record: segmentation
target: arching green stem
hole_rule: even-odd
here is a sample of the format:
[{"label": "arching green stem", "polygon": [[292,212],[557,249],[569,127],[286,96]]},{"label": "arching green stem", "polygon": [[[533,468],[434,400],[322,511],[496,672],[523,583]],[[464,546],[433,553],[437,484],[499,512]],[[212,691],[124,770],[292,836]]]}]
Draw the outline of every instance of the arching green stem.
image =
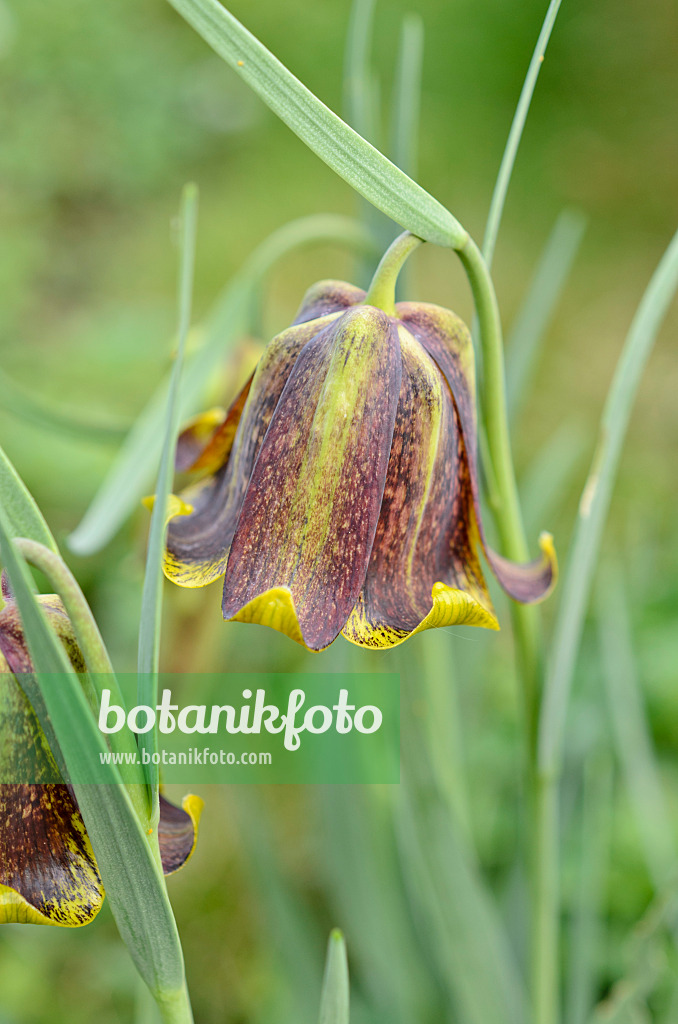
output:
[{"label": "arching green stem", "polygon": [[15,540],[15,545],[25,559],[43,573],[63,602],[74,629],[78,643],[88,667],[92,673],[113,674],[114,670],[96,622],[84,596],[76,580],[61,558],[42,544],[25,538]]},{"label": "arching green stem", "polygon": [[397,237],[383,256],[375,272],[365,298],[365,303],[382,310],[388,315],[393,316],[395,312],[395,292],[398,275],[406,260],[413,250],[422,243],[422,239],[406,231]]},{"label": "arching green stem", "polygon": [[[557,975],[558,923],[553,902],[554,882],[550,867],[554,832],[551,807],[548,801],[548,788],[544,789],[537,772],[537,745],[542,683],[542,660],[538,611],[533,607],[511,602],[511,613],[516,646],[518,676],[521,682],[527,738],[527,756],[532,848],[530,852],[533,882],[532,907],[532,993],[535,1024],[553,1024],[557,1019]],[[502,331],[497,301],[487,264],[475,243],[470,238],[458,252],[466,271],[474,295],[483,359],[483,379],[481,409],[487,438],[487,449],[494,486],[492,506],[503,553],[517,561],[526,561],[528,554],[511,452],[507,412]]]},{"label": "arching green stem", "polygon": [[[18,538],[14,542],[16,548],[27,562],[40,570],[47,579],[52,589],[62,600],[93,683],[97,700],[100,696],[102,685],[110,689],[114,703],[124,707],[125,703],[116,678],[112,664],[97,624],[86,600],[76,580],[60,556],[41,543],[25,538]],[[139,767],[126,761],[121,766],[120,771],[139,819],[145,825],[148,819],[144,780]],[[132,745],[127,729],[110,735],[109,741],[113,749],[124,754],[136,753],[136,747]]]}]

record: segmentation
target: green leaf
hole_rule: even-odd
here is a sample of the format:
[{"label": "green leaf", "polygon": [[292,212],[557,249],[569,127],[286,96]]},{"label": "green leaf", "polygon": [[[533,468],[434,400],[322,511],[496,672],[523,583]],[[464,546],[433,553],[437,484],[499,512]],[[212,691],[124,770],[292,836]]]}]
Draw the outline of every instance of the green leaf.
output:
[{"label": "green leaf", "polygon": [[[101,764],[99,755],[108,751],[76,675],[72,670],[63,647],[50,630],[32,592],[27,567],[14,551],[4,510],[0,508],[0,552],[18,606],[48,721],[40,720],[46,732],[54,730],[69,777],[85,778],[93,763],[109,781],[104,785],[75,783],[73,789],[94,851],[101,876],[121,935],[141,975],[157,998],[167,1002],[181,1001],[184,990],[183,956],[160,865],[156,836],[151,846],[141,826],[115,766]],[[60,686],[41,684],[41,674],[59,673]]]},{"label": "green leaf", "polygon": [[376,0],[353,0],[345,48],[343,84],[344,96],[344,111],[348,124],[367,141],[375,142],[375,106],[373,93],[375,84],[372,74],[370,58]]},{"label": "green leaf", "polygon": [[598,632],[602,658],[603,672],[614,741],[636,823],[638,836],[649,874],[657,891],[661,891],[675,872],[677,850],[673,835],[673,828],[647,721],[632,642],[632,624],[625,595],[628,591],[620,567],[607,565],[597,592]]},{"label": "green leaf", "polygon": [[613,795],[613,761],[606,751],[596,751],[589,754],[584,764],[583,796],[580,829],[580,851],[577,880],[577,890],[570,931],[569,971],[567,977],[567,1001],[565,1018],[569,1024],[587,1024],[593,1009],[599,982],[598,969],[601,958],[603,905],[611,842]]},{"label": "green leaf", "polygon": [[[293,221],[274,232],[255,250],[241,271],[229,283],[222,293],[209,317],[201,350],[187,359],[179,398],[180,418],[184,419],[198,411],[207,382],[236,342],[247,330],[251,305],[262,281],[273,265],[291,251],[303,245],[327,241],[340,243],[369,251],[373,244],[367,232],[354,221],[341,216],[319,215]],[[71,549],[81,555],[92,554],[109,542],[129,515],[138,508],[141,499],[152,487],[153,476],[161,454],[167,405],[168,382],[164,382],[153,395],[137,420],[81,522],[67,540]]]},{"label": "green leaf", "polygon": [[524,127],[539,73],[543,64],[545,52],[562,0],[551,0],[531,59],[505,147],[492,198],[482,247],[482,251],[489,269],[491,268],[494,252],[507,192]]},{"label": "green leaf", "polygon": [[436,967],[441,981],[447,986],[458,1010],[455,1019],[461,1024],[523,1024],[527,1017],[527,1000],[517,966],[491,895],[484,885],[463,843],[458,827],[436,795],[401,781],[399,808],[399,823],[403,865],[416,916],[429,943],[429,955]]},{"label": "green leaf", "polygon": [[418,160],[419,121],[420,115],[424,36],[423,19],[417,14],[409,14],[403,17],[394,84],[391,130],[391,153],[394,163],[409,176],[416,176]]},{"label": "green leaf", "polygon": [[533,377],[537,359],[550,323],[577,254],[587,226],[587,218],[577,211],[565,210],[559,216],[543,251],[527,294],[507,340],[506,351],[507,402],[510,420],[515,420]]},{"label": "green leaf", "polygon": [[[421,958],[419,946],[412,931],[407,895],[403,888],[397,850],[394,843],[393,809],[386,795],[371,787],[327,786],[318,789],[316,795],[317,816],[322,825],[324,865],[329,884],[333,911],[350,931],[353,955],[365,976],[365,989],[370,1002],[383,1008],[386,1018],[394,1024],[427,1018],[430,979]],[[364,664],[364,660],[349,652],[350,666]]]},{"label": "green leaf", "polygon": [[[167,520],[167,505],[173,479],[176,448],[180,419],[180,410],[178,398],[186,339],[190,327],[197,225],[198,191],[196,185],[188,184],[183,191],[181,205],[181,234],[178,319],[178,347],[170,385],[163,444],[150,527],[142,597],[138,653],[139,704],[154,707],[157,703],[157,678],[159,661],[163,583],[162,567]],[[152,822],[157,822],[157,809],[159,770],[152,760],[157,750],[157,728],[140,735],[140,748],[149,755],[147,777],[151,790],[153,810]]]},{"label": "green leaf", "polygon": [[[454,771],[455,759],[450,752],[430,747],[431,727],[427,719],[441,709],[440,698],[436,708],[429,705],[437,683],[429,678],[424,694],[419,686],[403,685],[402,775],[395,810],[401,868],[424,953],[454,1009],[448,1015],[460,1024],[523,1024],[527,1017],[527,997],[516,958],[501,920],[493,893],[481,877],[467,822],[463,831],[455,810],[462,804],[459,792],[451,793],[444,774]],[[422,668],[419,657],[411,650],[405,680],[420,679]],[[436,668],[434,661],[424,665],[428,673]],[[422,713],[418,703],[423,699],[427,711]]]},{"label": "green leaf", "polygon": [[3,408],[15,415],[45,430],[55,430],[65,435],[106,443],[119,442],[124,436],[127,428],[115,422],[106,422],[75,413],[51,403],[46,399],[37,397],[12,379],[4,370],[0,369],[0,399]]},{"label": "green leaf", "polygon": [[297,79],[229,12],[214,0],[170,0],[173,6],[286,124],[333,170],[375,206],[404,228],[429,242],[459,250],[469,236],[449,211],[331,111]]},{"label": "green leaf", "polygon": [[558,515],[573,490],[576,475],[583,466],[588,446],[587,432],[576,415],[565,420],[544,442],[534,455],[520,481],[521,506],[525,509],[525,527],[528,537],[550,525],[554,517]]},{"label": "green leaf", "polygon": [[346,948],[343,935],[338,929],[334,929],[330,935],[328,944],[325,970],[321,998],[319,1024],[349,1024],[349,981]]},{"label": "green leaf", "polygon": [[541,770],[549,773],[560,761],[568,700],[595,568],[604,526],[611,500],[614,483],[633,406],[647,360],[678,284],[678,232],[676,232],[654,273],[639,305],[623,347],[603,411],[596,450],[581,500],[559,604],[547,672],[539,728],[539,762]]},{"label": "green leaf", "polygon": [[35,501],[4,452],[0,447],[0,492],[5,519],[5,526],[9,537],[24,537],[39,542],[58,554],[57,545]]}]

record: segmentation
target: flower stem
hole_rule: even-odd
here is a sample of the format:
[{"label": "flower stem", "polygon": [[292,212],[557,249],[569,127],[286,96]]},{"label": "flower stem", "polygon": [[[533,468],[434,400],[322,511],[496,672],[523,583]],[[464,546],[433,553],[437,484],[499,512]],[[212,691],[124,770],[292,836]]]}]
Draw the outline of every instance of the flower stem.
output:
[{"label": "flower stem", "polygon": [[[532,883],[532,984],[534,1024],[558,1024],[557,788],[554,781],[539,777],[537,769],[537,737],[542,685],[542,658],[539,617],[535,608],[511,601],[511,614],[515,640],[518,676],[521,682],[527,745],[527,774],[532,846],[529,852]],[[511,451],[507,412],[502,332],[497,299],[487,265],[477,246],[470,237],[458,251],[473,292],[483,357],[483,374],[481,407],[486,433],[490,473],[494,484],[492,506],[503,554],[521,563],[529,557],[520,508]]]},{"label": "flower stem", "polygon": [[113,674],[113,667],[96,622],[84,596],[76,580],[61,558],[42,544],[25,538],[15,540],[15,545],[26,561],[38,568],[46,577],[63,602],[74,629],[78,643],[90,672],[95,673]]},{"label": "flower stem", "polygon": [[383,311],[390,316],[395,316],[395,292],[398,275],[410,253],[422,243],[422,239],[406,231],[397,237],[384,254],[375,272],[365,298],[365,304],[373,306]]},{"label": "flower stem", "polygon": [[[25,538],[18,538],[14,542],[16,548],[26,561],[41,571],[63,603],[88,670],[94,687],[92,701],[99,701],[104,684],[110,691],[114,702],[123,707],[125,703],[109,656],[97,624],[86,600],[76,580],[61,557],[41,543]],[[125,760],[120,770],[137,815],[145,826],[148,822],[148,817],[143,780],[138,768]],[[127,730],[110,735],[109,741],[116,752],[128,755],[137,751]]]}]

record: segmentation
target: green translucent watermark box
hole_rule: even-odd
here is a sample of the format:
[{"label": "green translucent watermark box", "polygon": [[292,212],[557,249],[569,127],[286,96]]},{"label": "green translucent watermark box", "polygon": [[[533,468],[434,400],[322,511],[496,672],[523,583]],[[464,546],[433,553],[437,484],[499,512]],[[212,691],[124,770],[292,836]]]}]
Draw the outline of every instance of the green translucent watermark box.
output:
[{"label": "green translucent watermark box", "polygon": [[111,769],[128,779],[137,766],[157,765],[162,782],[186,785],[211,784],[397,784],[400,779],[400,682],[397,673],[186,673],[160,675],[155,706],[139,703],[137,674],[117,675],[117,684],[108,676],[80,677],[98,735],[98,749],[64,759],[45,709],[45,688],[64,686],[60,675],[2,676],[0,707],[0,782],[12,784],[68,783],[77,784],[105,784],[111,781]]}]

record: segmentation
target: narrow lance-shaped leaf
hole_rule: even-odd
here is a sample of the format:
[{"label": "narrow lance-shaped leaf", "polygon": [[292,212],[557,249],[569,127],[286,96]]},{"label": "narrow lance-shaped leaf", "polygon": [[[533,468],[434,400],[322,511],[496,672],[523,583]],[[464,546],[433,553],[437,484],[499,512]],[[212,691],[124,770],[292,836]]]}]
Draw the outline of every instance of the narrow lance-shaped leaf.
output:
[{"label": "narrow lance-shaped leaf", "polygon": [[482,249],[488,268],[492,265],[494,250],[503,212],[506,197],[518,149],[539,73],[543,64],[545,52],[562,0],[551,0],[528,69],[504,151],[491,202]]},{"label": "narrow lance-shaped leaf", "polygon": [[519,411],[522,399],[531,381],[541,346],[577,254],[588,223],[585,216],[577,211],[564,210],[558,218],[545,246],[527,294],[520,309],[507,340],[506,378],[509,416],[512,420]]},{"label": "narrow lance-shaped leaf", "polygon": [[[157,678],[159,659],[163,577],[162,567],[167,516],[167,506],[173,474],[180,410],[178,397],[185,344],[190,324],[197,221],[198,192],[195,185],[187,185],[183,191],[181,209],[182,234],[181,239],[178,322],[178,347],[167,406],[165,431],[150,528],[142,597],[138,655],[138,692],[139,704],[154,707],[157,702]],[[152,762],[157,748],[157,732],[156,727],[140,736],[140,748],[148,754],[148,781],[151,791],[152,823],[156,823],[158,814],[158,766]]]},{"label": "narrow lance-shaped leaf", "polygon": [[62,645],[51,632],[32,593],[26,566],[17,556],[12,546],[3,511],[0,507],[0,551],[16,600],[39,683],[41,674],[59,673],[62,686],[44,685],[41,690],[46,712],[56,735],[69,773],[74,778],[85,778],[94,763],[111,782],[103,787],[77,783],[73,788],[90,839],[119,930],[141,975],[157,997],[169,1000],[183,1000],[185,990],[182,952],[159,861],[141,827],[115,765],[102,764],[99,755],[107,751],[77,677],[72,671]]},{"label": "narrow lance-shaped leaf", "polygon": [[25,537],[39,542],[56,553],[58,551],[56,543],[35,501],[2,449],[0,447],[0,491],[5,519],[6,528],[10,537]]},{"label": "narrow lance-shaped leaf", "polygon": [[612,565],[605,566],[597,593],[598,627],[604,680],[614,740],[632,810],[636,820],[636,829],[650,877],[657,891],[661,891],[674,875],[678,859],[669,810],[647,720],[633,646],[633,634],[631,618],[625,597],[629,590],[620,567]]},{"label": "narrow lance-shaped leaf", "polygon": [[344,937],[339,930],[335,928],[330,935],[328,944],[319,1018],[319,1024],[349,1024],[349,982],[347,958]]},{"label": "narrow lance-shaped leaf", "polygon": [[112,419],[101,419],[76,412],[51,402],[47,398],[38,397],[26,388],[12,379],[4,370],[0,369],[0,405],[13,414],[46,430],[54,430],[66,435],[107,443],[117,443],[124,437],[127,427]]},{"label": "narrow lance-shaped leaf", "polygon": [[601,538],[611,499],[614,482],[633,405],[643,372],[658,332],[678,284],[678,232],[676,232],[654,273],[640,303],[625,342],[606,401],[591,470],[582,495],[558,611],[547,674],[539,730],[539,761],[543,770],[550,771],[560,762],[568,699]]},{"label": "narrow lance-shaped leaf", "polygon": [[376,0],[353,0],[345,48],[343,83],[344,99],[344,114],[349,125],[366,140],[374,142],[374,108],[372,92],[373,85],[370,56]]},{"label": "narrow lance-shaped leaf", "polygon": [[468,234],[448,210],[331,111],[311,92],[231,14],[215,0],[170,0],[173,6],[286,124],[333,170],[375,206],[403,227],[427,241],[459,250],[467,241]]},{"label": "narrow lance-shaped leaf", "polygon": [[423,20],[416,14],[409,14],[403,17],[394,84],[391,129],[391,153],[394,163],[409,175],[415,177],[418,171],[418,147],[424,38]]}]

